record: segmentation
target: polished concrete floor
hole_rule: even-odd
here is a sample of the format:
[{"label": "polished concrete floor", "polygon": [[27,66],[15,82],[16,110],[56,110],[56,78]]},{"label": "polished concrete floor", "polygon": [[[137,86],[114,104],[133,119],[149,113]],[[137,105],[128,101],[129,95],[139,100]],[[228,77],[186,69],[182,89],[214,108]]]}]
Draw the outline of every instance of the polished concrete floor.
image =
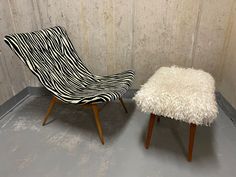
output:
[{"label": "polished concrete floor", "polygon": [[74,105],[57,105],[50,116],[50,122],[44,127],[41,126],[42,119],[47,109],[50,99],[49,97],[30,97],[0,121],[0,177],[65,177],[69,176],[92,177],[200,177],[231,177],[236,176],[236,128],[228,117],[220,109],[217,121],[210,127],[201,127],[197,128],[194,150],[193,159],[191,163],[187,162],[186,158],[188,138],[188,125],[184,123],[162,118],[159,124],[155,124],[151,147],[147,151],[144,147],[144,139],[148,121],[148,115],[142,113],[136,108],[135,103],[131,100],[124,100],[130,113],[126,114],[118,102],[114,102],[106,106],[102,111],[100,115],[105,137],[106,144],[102,145],[99,139],[91,110],[82,108]]}]

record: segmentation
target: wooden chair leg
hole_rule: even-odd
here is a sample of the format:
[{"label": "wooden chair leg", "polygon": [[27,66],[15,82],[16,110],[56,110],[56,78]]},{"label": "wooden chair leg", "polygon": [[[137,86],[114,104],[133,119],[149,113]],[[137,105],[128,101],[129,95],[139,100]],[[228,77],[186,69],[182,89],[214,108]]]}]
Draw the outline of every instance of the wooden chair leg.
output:
[{"label": "wooden chair leg", "polygon": [[51,111],[55,104],[57,100],[57,99],[54,95],[50,102],[50,104],[48,108],[47,112],[44,118],[42,125],[43,127],[45,125],[51,112]]},{"label": "wooden chair leg", "polygon": [[189,162],[192,161],[192,154],[193,150],[194,140],[196,129],[196,124],[192,124],[191,122],[190,126],[189,139],[188,155],[188,160]]},{"label": "wooden chair leg", "polygon": [[145,148],[148,149],[151,142],[152,133],[154,125],[155,119],[155,115],[151,113],[150,116],[150,118],[148,128],[146,139],[145,144]]},{"label": "wooden chair leg", "polygon": [[128,113],[127,109],[126,108],[122,98],[120,97],[119,99],[126,113]]},{"label": "wooden chair leg", "polygon": [[105,143],[103,135],[103,133],[99,117],[99,113],[98,106],[95,104],[90,105],[92,106],[92,110],[93,110],[96,123],[97,128],[102,145],[103,144]]}]

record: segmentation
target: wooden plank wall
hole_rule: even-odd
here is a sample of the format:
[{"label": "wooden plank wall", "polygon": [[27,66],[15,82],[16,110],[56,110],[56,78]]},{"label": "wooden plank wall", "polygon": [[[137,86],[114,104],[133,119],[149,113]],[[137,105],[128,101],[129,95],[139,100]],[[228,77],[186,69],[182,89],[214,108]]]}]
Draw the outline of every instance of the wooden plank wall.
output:
[{"label": "wooden plank wall", "polygon": [[153,74],[155,70],[162,66],[178,65],[186,67],[192,67],[204,69],[212,74],[218,82],[221,75],[219,72],[224,62],[224,52],[227,45],[231,13],[234,0],[211,0],[207,1],[201,0],[150,0],[146,1],[140,0],[72,0],[68,1],[58,0],[1,0],[0,3],[0,71],[0,104],[27,86],[38,86],[39,82],[6,46],[2,40],[4,35],[15,32],[26,32],[56,25],[60,25],[66,27],[74,45],[84,62],[91,71],[97,74],[109,74],[119,72],[125,69],[133,69],[137,72],[136,80],[133,87],[138,88],[142,84]]},{"label": "wooden plank wall", "polygon": [[225,61],[223,64],[221,75],[221,80],[220,84],[219,89],[223,96],[229,101],[232,106],[236,109],[236,1],[233,7],[232,5],[232,17],[230,20],[229,27],[229,31],[230,35],[228,44],[227,45],[225,51]]}]

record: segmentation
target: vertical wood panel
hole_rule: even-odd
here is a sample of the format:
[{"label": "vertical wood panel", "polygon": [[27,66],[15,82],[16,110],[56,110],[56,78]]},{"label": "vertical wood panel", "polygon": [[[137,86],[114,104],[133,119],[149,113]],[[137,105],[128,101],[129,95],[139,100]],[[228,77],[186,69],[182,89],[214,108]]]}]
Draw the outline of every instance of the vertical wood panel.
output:
[{"label": "vertical wood panel", "polygon": [[229,37],[229,41],[228,48],[227,48],[224,62],[224,66],[222,72],[222,76],[219,89],[220,91],[223,95],[234,107],[236,109],[236,64],[236,3],[235,1],[232,9],[232,22],[231,20],[232,25],[229,26],[233,27],[228,31],[231,31]]},{"label": "vertical wood panel", "polygon": [[91,1],[89,2],[84,0],[76,1],[78,0],[73,0],[68,3],[64,1],[46,0],[44,1],[38,1],[39,10],[41,21],[43,27],[48,27],[57,25],[64,26],[67,30],[68,34],[71,38],[72,42],[77,50],[79,55],[88,68],[94,72],[99,74],[103,74],[107,73],[106,65],[104,65],[106,57],[105,52],[105,39],[103,13],[103,1]]},{"label": "vertical wood panel", "polygon": [[[12,13],[12,22],[14,25],[16,29],[16,32],[26,32],[38,30],[39,24],[39,20],[38,22],[36,16],[35,11],[38,9],[34,9],[33,2],[32,0],[20,0],[22,1],[16,0],[9,0],[9,5],[11,9]],[[38,81],[37,79],[31,72],[28,68],[24,67],[24,73],[26,80],[26,82],[30,85],[38,85]]]},{"label": "vertical wood panel", "polygon": [[23,66],[20,60],[16,58],[15,54],[12,53],[9,48],[4,42],[3,40],[4,36],[10,33],[14,33],[14,24],[12,24],[12,16],[11,11],[9,7],[8,1],[4,0],[5,1],[0,1],[0,27],[1,25],[0,32],[0,63],[0,76],[0,104],[1,104],[12,96],[14,95],[26,87],[25,77],[24,72]]},{"label": "vertical wood panel", "polygon": [[155,71],[157,69],[162,66],[177,65],[188,67],[192,66],[191,65],[192,53],[192,49],[193,43],[195,39],[195,30],[197,22],[197,17],[199,5],[199,1],[194,0],[174,1],[155,0],[151,0],[144,3],[141,1],[135,1],[134,30],[134,57],[133,55],[134,63],[134,67],[136,70],[138,76],[137,78],[136,87],[145,82]]},{"label": "vertical wood panel", "polygon": [[221,59],[223,50],[224,42],[227,35],[226,33],[230,15],[231,9],[232,4],[234,0],[223,0],[225,1],[217,0],[212,0],[208,1],[202,1],[203,5],[202,6],[202,10],[198,33],[198,37],[196,47],[195,54],[193,58],[193,66],[196,68],[200,68],[211,73],[218,81],[218,72],[220,72],[222,65]]},{"label": "vertical wood panel", "polygon": [[61,25],[66,27],[74,45],[82,59],[89,69],[98,74],[108,74],[118,72],[131,67],[132,19],[132,1],[128,1],[122,0],[118,1],[106,0],[98,1],[94,0],[89,2],[84,0],[77,1],[75,0],[70,3],[63,1],[48,0],[46,1],[39,1],[38,3],[42,26],[45,27],[56,25]]},{"label": "vertical wood panel", "polygon": [[[132,44],[132,34],[133,26],[132,28],[133,22],[132,24],[133,16],[133,1],[119,0],[120,1],[114,0],[113,1],[113,15],[113,25],[113,32],[111,31],[107,31],[107,33],[114,33],[113,34],[113,51],[112,56],[108,56],[107,58],[108,68],[108,74],[110,74],[123,71],[123,70],[132,68],[132,60],[131,56],[132,52],[131,50]],[[111,47],[107,42],[107,51],[108,53]],[[107,38],[109,38],[109,35],[107,34]]]}]

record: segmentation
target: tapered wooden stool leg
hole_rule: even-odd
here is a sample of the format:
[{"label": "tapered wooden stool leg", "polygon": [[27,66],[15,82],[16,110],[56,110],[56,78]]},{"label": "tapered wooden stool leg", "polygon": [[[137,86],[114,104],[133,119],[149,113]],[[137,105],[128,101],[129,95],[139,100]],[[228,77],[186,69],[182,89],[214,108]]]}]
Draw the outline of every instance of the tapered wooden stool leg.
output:
[{"label": "tapered wooden stool leg", "polygon": [[45,125],[51,112],[51,111],[55,104],[57,100],[57,99],[54,95],[50,102],[50,104],[48,108],[47,112],[44,118],[42,125],[43,127]]},{"label": "tapered wooden stool leg", "polygon": [[193,150],[194,140],[196,129],[196,124],[192,124],[191,122],[190,127],[189,136],[189,140],[188,155],[188,161],[191,161],[192,159],[192,154]]},{"label": "tapered wooden stool leg", "polygon": [[148,128],[146,139],[145,144],[145,148],[148,149],[151,142],[152,133],[155,120],[155,115],[151,113],[150,116],[150,118]]},{"label": "tapered wooden stool leg", "polygon": [[103,133],[99,117],[99,112],[98,108],[96,104],[92,104],[92,108],[93,110],[96,123],[96,124],[98,131],[101,142],[103,145],[105,143],[103,135]]},{"label": "tapered wooden stool leg", "polygon": [[128,113],[127,109],[126,108],[122,98],[119,98],[120,101],[126,113]]}]

